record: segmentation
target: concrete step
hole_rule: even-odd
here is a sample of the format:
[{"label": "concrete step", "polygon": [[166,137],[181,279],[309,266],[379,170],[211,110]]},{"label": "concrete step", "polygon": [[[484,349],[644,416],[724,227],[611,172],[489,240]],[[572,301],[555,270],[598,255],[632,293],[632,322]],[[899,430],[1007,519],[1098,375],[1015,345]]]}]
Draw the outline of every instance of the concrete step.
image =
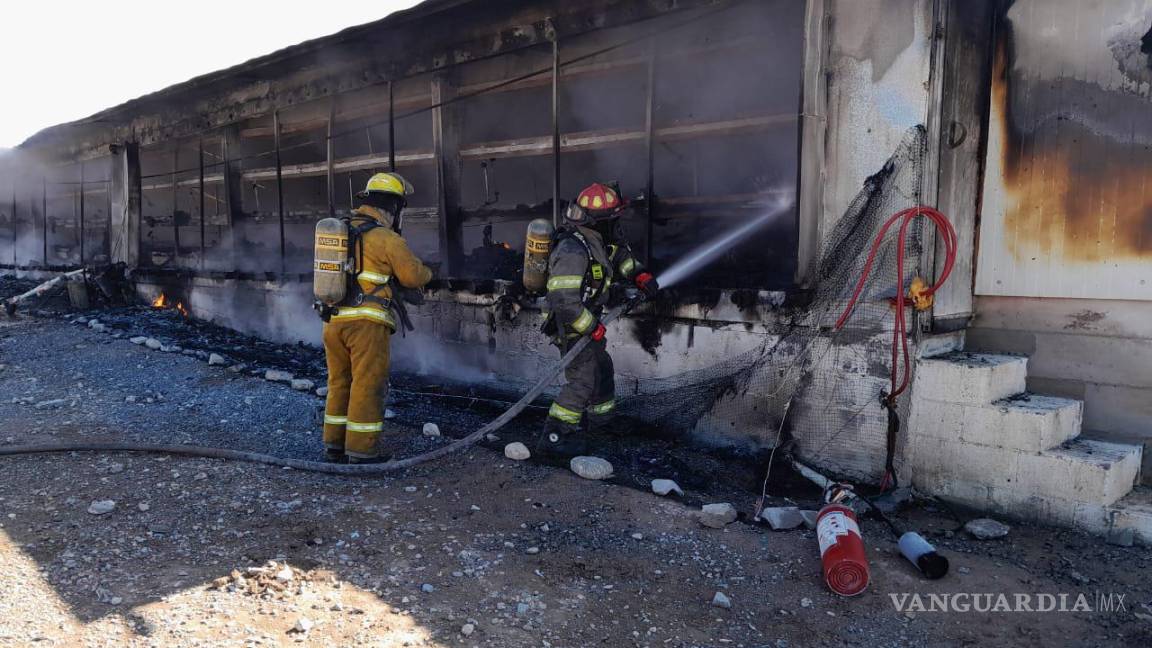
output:
[{"label": "concrete step", "polygon": [[1100,430],[1081,427],[1080,438],[1110,442],[1138,445],[1143,446],[1143,459],[1141,469],[1141,486],[1152,486],[1152,437],[1147,434],[1142,434]]},{"label": "concrete step", "polygon": [[1107,509],[1108,533],[1120,535],[1125,531],[1131,529],[1137,541],[1146,546],[1152,546],[1152,487],[1143,486],[1136,489]]},{"label": "concrete step", "polygon": [[1024,454],[1019,458],[1016,488],[1040,497],[1048,497],[1090,504],[1108,506],[1129,493],[1136,485],[1142,458],[1142,446],[1081,439],[1076,439],[1038,454]]},{"label": "concrete step", "polygon": [[915,449],[916,465],[911,479],[916,487],[945,499],[978,509],[1018,518],[1065,526],[1075,526],[1102,533],[1106,508],[1131,491],[1137,477],[1142,450],[1140,446],[1077,439],[1039,453],[971,444],[965,441],[922,438]]},{"label": "concrete step", "polygon": [[1075,400],[1031,394],[1022,394],[988,404],[967,404],[920,400],[914,401],[908,426],[909,434],[914,438],[924,437],[946,441],[959,441],[992,448],[1005,448],[1034,453],[1053,448],[1079,435],[1082,418],[1082,403]]},{"label": "concrete step", "polygon": [[1077,400],[1026,393],[996,401],[990,405],[973,407],[971,416],[965,418],[960,438],[969,443],[1038,453],[1061,445],[1079,436],[1083,417],[1083,403]]},{"label": "concrete step", "polygon": [[1026,392],[1027,358],[1023,356],[953,352],[933,357],[922,358],[917,361],[912,398],[941,402],[984,405]]}]

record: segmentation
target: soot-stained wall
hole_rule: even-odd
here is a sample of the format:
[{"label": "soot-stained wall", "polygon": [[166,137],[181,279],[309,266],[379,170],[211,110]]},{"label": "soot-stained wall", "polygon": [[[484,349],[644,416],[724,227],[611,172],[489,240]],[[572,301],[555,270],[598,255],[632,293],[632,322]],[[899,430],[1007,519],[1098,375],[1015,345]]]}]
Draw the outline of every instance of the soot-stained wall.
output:
[{"label": "soot-stained wall", "polygon": [[976,291],[977,316],[968,337],[973,348],[1029,354],[1029,389],[1084,400],[1084,436],[1149,443],[1152,434],[1152,332],[1147,325],[1152,317],[1152,191],[1148,187],[1152,165],[1152,2],[1137,0],[1102,3],[1020,0],[1010,4],[999,22],[995,52]]},{"label": "soot-stained wall", "polygon": [[[316,219],[347,206],[351,191],[391,158],[418,189],[405,232],[415,250],[445,277],[474,280],[436,293],[416,314],[418,334],[396,339],[397,368],[436,377],[523,387],[557,356],[538,332],[539,314],[529,306],[512,323],[492,317],[490,292],[466,288],[516,268],[525,221],[552,214],[550,76],[520,77],[550,64],[549,28],[560,31],[562,60],[577,59],[561,73],[561,199],[569,199],[586,181],[619,179],[638,209],[625,228],[658,270],[710,238],[756,217],[799,187],[818,194],[810,213],[797,210],[748,236],[664,299],[657,315],[642,314],[615,325],[610,333],[624,409],[701,442],[747,449],[768,447],[778,438],[780,377],[761,370],[751,381],[735,381],[731,370],[770,348],[778,365],[802,350],[781,342],[780,327],[803,321],[796,295],[799,219],[812,221],[818,247],[867,179],[881,169],[911,127],[928,119],[931,0],[684,2],[669,4],[621,1],[576,3],[501,2],[452,22],[436,15],[427,40],[449,54],[439,58],[424,44],[386,66],[357,59],[373,51],[339,44],[308,49],[306,66],[289,57],[263,66],[260,80],[238,70],[105,115],[106,127],[85,123],[42,136],[35,144],[70,154],[104,146],[99,138],[139,133],[142,182],[139,289],[145,298],[178,281],[192,315],[273,339],[319,343],[320,322],[312,316],[307,278],[309,232]],[[802,394],[793,411],[831,425],[835,438],[798,438],[801,455],[822,469],[863,479],[877,479],[883,464],[885,419],[877,401],[888,371],[885,328],[873,322],[867,332],[818,351],[841,375]],[[826,121],[826,140],[800,142],[800,119]],[[827,166],[803,179],[797,174],[804,151],[820,151]],[[277,187],[274,157],[278,124],[282,182]],[[390,146],[386,118],[395,111],[395,144]],[[656,39],[638,39],[652,29],[675,29]],[[284,213],[285,251],[281,262],[279,220]],[[464,264],[452,261],[452,231]],[[802,76],[827,87],[800,86]],[[799,115],[803,94],[812,114]],[[394,78],[390,109],[386,78]],[[497,85],[502,93],[473,94]]]}]

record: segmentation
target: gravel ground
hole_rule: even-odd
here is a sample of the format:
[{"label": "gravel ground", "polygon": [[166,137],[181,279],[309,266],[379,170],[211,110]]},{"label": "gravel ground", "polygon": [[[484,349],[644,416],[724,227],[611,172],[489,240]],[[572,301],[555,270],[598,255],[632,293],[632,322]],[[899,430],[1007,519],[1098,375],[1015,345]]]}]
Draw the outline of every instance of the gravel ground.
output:
[{"label": "gravel ground", "polygon": [[[720,529],[704,528],[695,520],[699,502],[730,501],[747,515],[758,494],[754,465],[684,449],[666,438],[605,439],[600,446],[618,468],[614,480],[590,483],[563,469],[511,461],[485,447],[387,478],[349,479],[236,463],[127,454],[0,457],[0,645],[252,646],[257,645],[476,646],[691,646],[1152,645],[1152,551],[1108,546],[1098,539],[1062,530],[1016,526],[1005,540],[977,542],[958,529],[966,518],[925,504],[906,511],[899,522],[921,529],[952,562],[952,573],[940,581],[925,581],[897,554],[882,524],[863,522],[872,570],[870,590],[852,600],[831,595],[822,584],[814,533],[804,530],[777,532],[741,521]],[[199,357],[132,344],[127,338],[140,332],[199,351],[197,339],[222,349],[246,346],[244,338],[183,321],[175,314],[125,309],[95,315],[110,328],[103,332],[67,317],[0,318],[0,445],[86,437],[219,445],[311,458],[319,452],[317,396],[207,363]],[[906,613],[895,610],[890,593],[1016,593],[1123,594],[1125,610],[1113,613]],[[500,409],[498,405],[452,391],[449,398],[418,396],[447,388],[405,381],[392,430],[404,455],[445,442],[419,434],[422,422],[435,419],[446,434],[460,436]],[[251,369],[290,368],[308,376],[310,350],[267,346],[228,353]],[[660,498],[645,490],[648,477],[676,477],[687,497]],[[489,446],[531,436],[537,411]],[[731,609],[711,605],[717,591],[731,598]],[[89,513],[102,500],[116,503],[109,513]],[[785,491],[800,500],[813,494],[795,485]]]}]

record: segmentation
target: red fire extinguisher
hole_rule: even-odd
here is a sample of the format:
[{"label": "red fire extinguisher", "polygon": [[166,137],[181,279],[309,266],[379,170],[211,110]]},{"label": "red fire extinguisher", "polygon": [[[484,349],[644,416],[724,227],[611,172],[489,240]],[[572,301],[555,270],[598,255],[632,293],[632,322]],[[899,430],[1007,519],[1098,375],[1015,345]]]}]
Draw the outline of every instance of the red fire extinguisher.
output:
[{"label": "red fire extinguisher", "polygon": [[843,596],[856,596],[865,590],[869,581],[869,568],[862,539],[855,515],[851,509],[838,503],[825,505],[819,512],[817,518],[817,533],[825,581],[831,590]]}]

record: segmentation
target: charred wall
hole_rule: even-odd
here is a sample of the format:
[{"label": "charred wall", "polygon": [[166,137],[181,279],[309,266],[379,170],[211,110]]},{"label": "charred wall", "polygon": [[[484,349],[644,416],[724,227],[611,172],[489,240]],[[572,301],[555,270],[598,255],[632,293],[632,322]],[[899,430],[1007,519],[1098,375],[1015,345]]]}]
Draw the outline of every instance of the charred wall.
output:
[{"label": "charred wall", "polygon": [[1069,1],[1042,2],[1019,0],[1011,4],[1000,21],[995,55],[977,293],[986,295],[1131,299],[1152,299],[1152,284],[1144,279],[1152,269],[1152,193],[1146,187],[1152,171],[1152,58],[1145,52],[1144,37],[1152,27],[1152,3],[1136,0],[1095,5]]},{"label": "charred wall", "polygon": [[1029,353],[1029,388],[1084,400],[1086,434],[1122,439],[1148,439],[1152,385],[1146,369],[1152,365],[1152,332],[1142,323],[1152,320],[1152,196],[1148,180],[1152,175],[1152,63],[1147,44],[1152,27],[1152,3],[1137,0],[1102,3],[1016,1],[1007,5],[997,27],[976,291],[978,313],[969,337],[972,348]]},{"label": "charred wall", "polygon": [[[413,249],[437,269],[441,289],[418,315],[419,334],[396,342],[400,368],[431,375],[456,373],[506,386],[520,386],[555,357],[538,333],[538,314],[529,304],[515,322],[500,321],[491,310],[493,279],[515,281],[525,222],[554,213],[553,160],[558,159],[561,201],[591,180],[619,180],[635,208],[624,224],[633,243],[658,270],[714,235],[742,225],[806,185],[817,197],[804,215],[797,210],[757,231],[666,297],[657,312],[640,314],[611,332],[623,397],[655,397],[674,409],[676,391],[656,392],[688,375],[715,375],[779,341],[779,327],[803,322],[799,227],[805,218],[817,249],[867,179],[878,173],[909,129],[928,120],[932,6],[930,0],[653,2],[624,0],[559,3],[504,0],[492,3],[444,3],[402,28],[423,37],[387,38],[400,24],[371,27],[206,77],[42,135],[27,144],[62,163],[105,153],[109,143],[131,141],[138,149],[138,200],[123,203],[139,224],[139,291],[149,299],[166,286],[178,288],[193,315],[280,341],[318,343],[319,323],[309,313],[310,232],[317,219],[349,209],[354,191],[375,171],[394,166],[418,187],[404,229]],[[879,475],[884,451],[884,419],[875,399],[884,382],[884,333],[871,330],[830,351],[848,387],[811,391],[795,411],[817,413],[837,429],[835,443],[807,448],[814,464],[866,479]],[[753,389],[720,379],[703,392],[691,426],[676,431],[717,446],[762,447],[774,443],[780,420],[765,404],[773,377],[765,374]],[[559,40],[559,150],[552,145],[552,37]],[[800,157],[818,150],[827,167],[800,178]],[[827,137],[801,142],[801,124],[825,122]],[[781,347],[781,361],[800,349]]]}]

